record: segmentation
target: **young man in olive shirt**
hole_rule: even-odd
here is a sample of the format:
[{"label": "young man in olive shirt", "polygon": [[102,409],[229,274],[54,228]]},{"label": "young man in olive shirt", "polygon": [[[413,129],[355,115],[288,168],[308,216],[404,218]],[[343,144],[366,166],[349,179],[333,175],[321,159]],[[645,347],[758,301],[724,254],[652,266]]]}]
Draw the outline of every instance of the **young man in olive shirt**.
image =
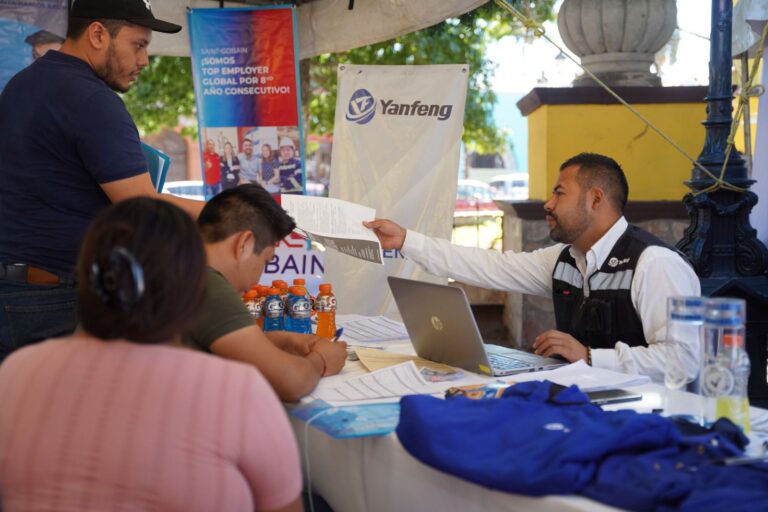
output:
[{"label": "young man in olive shirt", "polygon": [[230,359],[252,364],[262,372],[282,401],[296,401],[312,391],[321,377],[338,373],[343,367],[346,360],[346,343],[332,342],[315,336],[286,332],[263,332],[250,316],[241,299],[241,294],[258,281],[267,262],[274,256],[275,244],[294,229],[295,223],[263,188],[255,184],[245,184],[218,194],[207,203],[200,215],[198,224],[205,243],[209,266],[207,278],[206,298],[202,313],[184,336],[185,344]]}]

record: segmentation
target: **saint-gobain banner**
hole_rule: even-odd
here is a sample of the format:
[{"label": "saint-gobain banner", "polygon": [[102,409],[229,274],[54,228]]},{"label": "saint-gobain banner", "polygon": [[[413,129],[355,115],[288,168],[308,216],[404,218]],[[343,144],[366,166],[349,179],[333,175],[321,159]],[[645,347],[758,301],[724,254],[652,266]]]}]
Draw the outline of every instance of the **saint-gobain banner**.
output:
[{"label": "saint-gobain banner", "polygon": [[298,80],[297,44],[295,32],[295,10],[290,7],[272,8],[216,9],[194,9],[189,12],[190,38],[203,167],[202,174],[207,197],[242,183],[257,182],[274,193],[303,193],[304,185],[302,136],[300,118],[301,101]]},{"label": "saint-gobain banner", "polygon": [[[188,15],[191,52],[201,148],[202,176],[206,198],[243,183],[258,183],[273,194],[290,193],[303,194],[305,186],[303,136],[300,116],[301,108],[295,9],[289,6],[258,8],[192,9]],[[316,290],[322,275],[322,256],[308,249],[306,242],[290,237],[278,244],[275,257],[266,268],[261,282],[266,284],[274,279],[283,279],[289,282],[296,277],[306,278],[309,291]]]},{"label": "saint-gobain banner", "polygon": [[[466,65],[389,66],[365,66],[341,65],[339,69],[330,190],[329,196],[375,208],[378,217],[389,218],[405,227],[431,235],[450,239],[456,193],[458,166],[466,94],[468,69]],[[364,314],[394,314],[396,310],[386,282],[387,274],[435,281],[396,251],[384,251],[385,266],[368,263],[329,250],[324,259],[326,279],[333,283],[340,311]]]},{"label": "saint-gobain banner", "polygon": [[67,0],[0,0],[0,92],[12,76],[51,49],[59,49],[64,40],[67,26]]}]

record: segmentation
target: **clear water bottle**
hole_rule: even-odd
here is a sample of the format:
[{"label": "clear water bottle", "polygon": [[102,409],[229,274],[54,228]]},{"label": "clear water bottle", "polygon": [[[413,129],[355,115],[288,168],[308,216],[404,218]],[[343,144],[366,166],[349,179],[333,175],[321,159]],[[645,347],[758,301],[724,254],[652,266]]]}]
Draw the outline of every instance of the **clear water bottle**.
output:
[{"label": "clear water bottle", "polygon": [[745,323],[746,305],[744,300],[738,299],[718,298],[705,301],[703,334],[704,340],[704,366],[702,371],[701,386],[704,395],[709,397],[710,404],[714,401],[714,411],[710,406],[707,418],[713,421],[722,417],[727,417],[746,432],[750,430],[749,417],[748,384],[750,369],[750,363],[745,344]]},{"label": "clear water bottle", "polygon": [[285,329],[289,331],[308,334],[312,333],[311,326],[311,303],[305,289],[300,286],[294,286],[289,289],[289,294],[287,298],[287,308],[285,320]]},{"label": "clear water bottle", "polygon": [[331,339],[335,336],[336,330],[336,324],[335,320],[337,303],[333,293],[331,284],[325,283],[319,285],[319,293],[316,299],[315,307],[317,315],[317,323],[316,334],[321,337]]},{"label": "clear water bottle", "polygon": [[667,389],[665,409],[673,412],[679,400],[673,391],[687,390],[697,394],[696,400],[686,399],[686,412],[691,421],[702,425],[706,423],[705,414],[706,402],[700,391],[700,371],[703,358],[702,347],[703,297],[674,296],[668,298],[666,333],[664,343],[666,347],[664,381]]},{"label": "clear water bottle", "polygon": [[280,331],[284,330],[284,304],[280,296],[280,290],[274,287],[269,289],[265,302],[263,316],[264,318],[263,331]]}]

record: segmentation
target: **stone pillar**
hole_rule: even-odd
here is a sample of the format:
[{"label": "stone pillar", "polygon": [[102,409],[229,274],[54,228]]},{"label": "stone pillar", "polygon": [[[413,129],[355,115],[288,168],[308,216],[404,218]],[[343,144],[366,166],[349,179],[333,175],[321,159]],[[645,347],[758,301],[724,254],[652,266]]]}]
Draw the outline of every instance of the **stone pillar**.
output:
[{"label": "stone pillar", "polygon": [[[604,82],[611,86],[661,86],[660,78],[650,71],[656,53],[665,45],[672,35],[676,26],[676,0],[564,0],[557,17],[558,29],[567,47],[580,58],[582,64]],[[583,74],[574,81],[573,86],[593,86],[597,85],[590,76]]]}]

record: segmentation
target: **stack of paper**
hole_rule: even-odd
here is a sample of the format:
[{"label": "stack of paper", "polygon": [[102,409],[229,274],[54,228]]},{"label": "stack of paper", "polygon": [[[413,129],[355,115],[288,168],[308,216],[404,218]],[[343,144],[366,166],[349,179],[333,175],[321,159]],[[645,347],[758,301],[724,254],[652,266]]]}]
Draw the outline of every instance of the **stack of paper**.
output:
[{"label": "stack of paper", "polygon": [[336,324],[344,329],[342,340],[353,346],[366,346],[370,347],[379,345],[383,342],[400,341],[404,341],[409,340],[409,336],[404,326],[401,322],[394,321],[382,316],[371,317],[358,315],[338,315]]},{"label": "stack of paper", "polygon": [[577,385],[582,391],[587,392],[641,385],[652,382],[649,377],[641,375],[620,373],[605,369],[591,367],[581,360],[574,363],[552,370],[521,374],[506,377],[502,380],[512,383],[516,382],[548,380],[564,386]]}]

